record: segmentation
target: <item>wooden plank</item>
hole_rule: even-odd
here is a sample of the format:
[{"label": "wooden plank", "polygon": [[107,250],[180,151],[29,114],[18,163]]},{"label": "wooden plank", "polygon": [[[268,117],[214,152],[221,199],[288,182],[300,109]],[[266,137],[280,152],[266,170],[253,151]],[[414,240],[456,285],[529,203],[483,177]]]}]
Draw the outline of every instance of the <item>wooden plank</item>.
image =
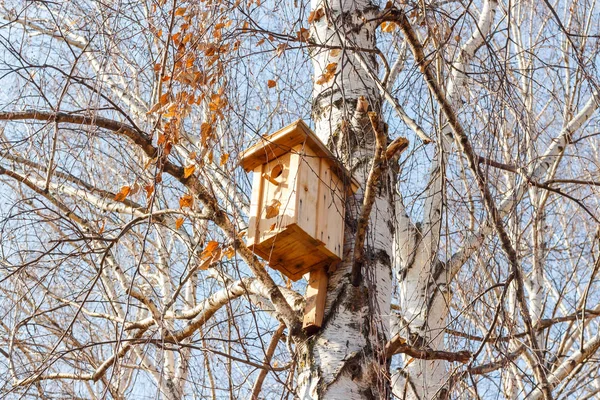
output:
[{"label": "wooden plank", "polygon": [[308,334],[312,334],[319,330],[323,323],[327,292],[328,278],[326,268],[325,266],[315,269],[310,272],[306,293],[306,303],[303,321],[303,327]]},{"label": "wooden plank", "polygon": [[325,247],[332,253],[341,258],[343,251],[344,210],[345,199],[343,191],[340,191],[342,183],[332,170],[326,160],[322,160],[324,164],[321,170],[321,174],[317,214],[317,218],[319,222],[319,228],[316,235],[317,239],[324,243]]},{"label": "wooden plank", "polygon": [[297,198],[297,203],[296,207],[297,213],[297,224],[302,230],[316,238],[316,227],[318,223],[316,210],[318,209],[318,204],[319,168],[321,159],[317,157],[316,153],[309,148],[302,149],[300,144],[294,149],[299,152],[300,166],[298,171]]},{"label": "wooden plank", "polygon": [[260,215],[262,208],[261,202],[263,189],[262,184],[263,180],[262,177],[264,165],[260,165],[254,169],[251,200],[249,215],[249,221],[246,242],[248,246],[252,246],[257,242],[259,237],[258,226],[258,222],[260,219]]}]

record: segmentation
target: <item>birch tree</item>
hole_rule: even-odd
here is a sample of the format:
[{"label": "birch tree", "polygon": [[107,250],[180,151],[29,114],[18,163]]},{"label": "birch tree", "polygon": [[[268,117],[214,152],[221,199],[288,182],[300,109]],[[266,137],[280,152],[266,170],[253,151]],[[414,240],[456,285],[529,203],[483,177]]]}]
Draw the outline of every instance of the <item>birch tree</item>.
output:
[{"label": "birch tree", "polygon": [[[0,366],[2,398],[328,399],[597,398],[600,388],[597,364],[600,342],[598,280],[600,249],[598,190],[600,186],[598,8],[596,1],[333,1],[125,0],[110,2],[76,0],[65,2],[0,3]],[[292,282],[250,251],[245,242],[252,181],[236,162],[244,148],[297,119],[304,119],[360,185],[346,200],[344,260],[330,272],[323,327],[312,335],[302,330],[306,280]]]}]

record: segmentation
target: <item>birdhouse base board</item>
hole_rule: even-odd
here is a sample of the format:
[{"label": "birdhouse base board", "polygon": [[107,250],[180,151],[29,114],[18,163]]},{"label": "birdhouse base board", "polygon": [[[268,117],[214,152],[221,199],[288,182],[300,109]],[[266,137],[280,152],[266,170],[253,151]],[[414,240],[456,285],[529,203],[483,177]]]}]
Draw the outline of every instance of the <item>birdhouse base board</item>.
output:
[{"label": "birdhouse base board", "polygon": [[270,267],[279,271],[292,280],[297,281],[305,274],[311,270],[339,262],[340,258],[326,248],[324,243],[315,239],[295,224],[290,224],[283,230],[276,235],[260,243],[249,245],[253,252],[261,257],[268,262]]}]

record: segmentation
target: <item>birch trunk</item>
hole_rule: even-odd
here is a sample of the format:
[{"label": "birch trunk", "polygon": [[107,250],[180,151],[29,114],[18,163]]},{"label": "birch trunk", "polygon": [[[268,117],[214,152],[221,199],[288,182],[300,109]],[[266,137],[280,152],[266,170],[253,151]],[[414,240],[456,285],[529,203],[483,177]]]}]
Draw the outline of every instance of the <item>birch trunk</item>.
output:
[{"label": "birch trunk", "polygon": [[[389,315],[392,283],[391,264],[393,229],[392,177],[387,174],[381,179],[367,229],[365,259],[362,268],[362,281],[355,287],[351,282],[354,243],[363,194],[375,147],[373,131],[366,113],[367,109],[379,112],[381,105],[379,91],[367,70],[376,71],[375,54],[369,51],[375,48],[375,23],[364,23],[378,11],[368,0],[313,2],[312,8],[316,15],[324,14],[312,24],[310,37],[314,42],[311,52],[315,74],[313,112],[316,133],[334,152],[351,171],[362,187],[357,194],[347,202],[344,259],[329,279],[324,326],[300,348],[298,390],[301,399],[365,399],[386,398],[389,392],[386,373],[387,363],[383,349],[389,335]],[[336,67],[334,76],[326,83],[321,77],[333,63]]]}]

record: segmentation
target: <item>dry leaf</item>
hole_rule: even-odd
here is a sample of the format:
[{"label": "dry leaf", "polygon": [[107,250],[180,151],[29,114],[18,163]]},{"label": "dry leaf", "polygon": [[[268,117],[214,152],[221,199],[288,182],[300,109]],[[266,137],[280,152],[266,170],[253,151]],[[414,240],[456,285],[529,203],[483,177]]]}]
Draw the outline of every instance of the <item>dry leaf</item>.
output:
[{"label": "dry leaf", "polygon": [[277,86],[275,85],[277,85],[275,80],[268,80],[267,83],[268,88],[273,88]]},{"label": "dry leaf", "polygon": [[288,46],[287,43],[282,43],[277,46],[276,53],[277,57],[280,57],[284,52]]},{"label": "dry leaf", "polygon": [[208,257],[212,257],[214,252],[219,248],[219,243],[215,241],[209,241],[207,245],[201,254],[201,259],[204,259]]},{"label": "dry leaf", "polygon": [[232,259],[235,254],[235,251],[233,247],[229,246],[223,253],[223,255],[229,259]]},{"label": "dry leaf", "polygon": [[154,191],[154,186],[153,184],[149,184],[144,186],[144,190],[146,191],[146,197],[149,199]]},{"label": "dry leaf", "polygon": [[196,168],[196,164],[192,164],[185,167],[184,168],[184,178],[187,178],[193,174]]},{"label": "dry leaf", "polygon": [[321,7],[314,11],[311,11],[308,18],[308,23],[311,24],[318,21],[323,17],[325,13],[323,8]]},{"label": "dry leaf", "polygon": [[338,57],[340,55],[341,51],[341,49],[332,49],[329,54],[331,58],[332,57]]},{"label": "dry leaf", "polygon": [[191,194],[187,194],[185,195],[179,199],[180,208],[191,207],[192,207],[193,203],[193,198]]},{"label": "dry leaf", "polygon": [[148,115],[156,112],[160,110],[162,106],[160,103],[155,103],[151,108],[146,114]]},{"label": "dry leaf", "polygon": [[256,46],[258,46],[262,45],[265,41],[264,37],[263,39],[260,39],[256,44]]},{"label": "dry leaf", "polygon": [[212,262],[212,258],[209,258],[203,262],[199,267],[200,270],[207,270]]},{"label": "dry leaf", "polygon": [[309,30],[305,28],[300,28],[300,30],[296,32],[297,34],[297,39],[300,41],[307,41],[309,37]]},{"label": "dry leaf", "polygon": [[123,186],[118,193],[114,196],[114,200],[116,201],[120,201],[120,202],[124,201],[126,197],[127,197],[131,190],[130,186]]},{"label": "dry leaf", "polygon": [[140,186],[136,181],[131,188],[129,195],[133,195],[137,194],[140,190],[141,187]]},{"label": "dry leaf", "polygon": [[213,160],[213,152],[214,151],[210,150],[207,156],[208,163],[211,164],[212,164]]},{"label": "dry leaf", "polygon": [[322,85],[325,83],[329,82],[335,75],[335,73],[337,69],[337,63],[329,63],[325,68],[323,73],[320,78],[316,81],[317,84]]},{"label": "dry leaf", "polygon": [[273,231],[276,227],[276,223],[274,223],[269,227],[269,231]]},{"label": "dry leaf", "polygon": [[205,122],[201,124],[201,135],[202,145],[204,146],[206,143],[207,139],[211,136],[212,132],[212,126],[208,123]]},{"label": "dry leaf", "polygon": [[182,226],[184,222],[184,217],[179,217],[181,218],[177,218],[175,224],[176,229],[180,229]]},{"label": "dry leaf", "polygon": [[184,15],[187,9],[186,7],[179,7],[181,8],[177,8],[175,12],[175,16],[180,16]]},{"label": "dry leaf", "polygon": [[226,164],[228,160],[229,156],[229,154],[227,153],[223,154],[222,154],[220,158],[220,166],[222,166]]},{"label": "dry leaf", "polygon": [[169,92],[162,94],[159,99],[159,103],[162,105],[166,105],[168,103],[169,99]]},{"label": "dry leaf", "polygon": [[279,211],[281,204],[279,200],[273,199],[272,203],[266,207],[266,213],[265,217],[268,219],[273,218],[279,215]]}]

